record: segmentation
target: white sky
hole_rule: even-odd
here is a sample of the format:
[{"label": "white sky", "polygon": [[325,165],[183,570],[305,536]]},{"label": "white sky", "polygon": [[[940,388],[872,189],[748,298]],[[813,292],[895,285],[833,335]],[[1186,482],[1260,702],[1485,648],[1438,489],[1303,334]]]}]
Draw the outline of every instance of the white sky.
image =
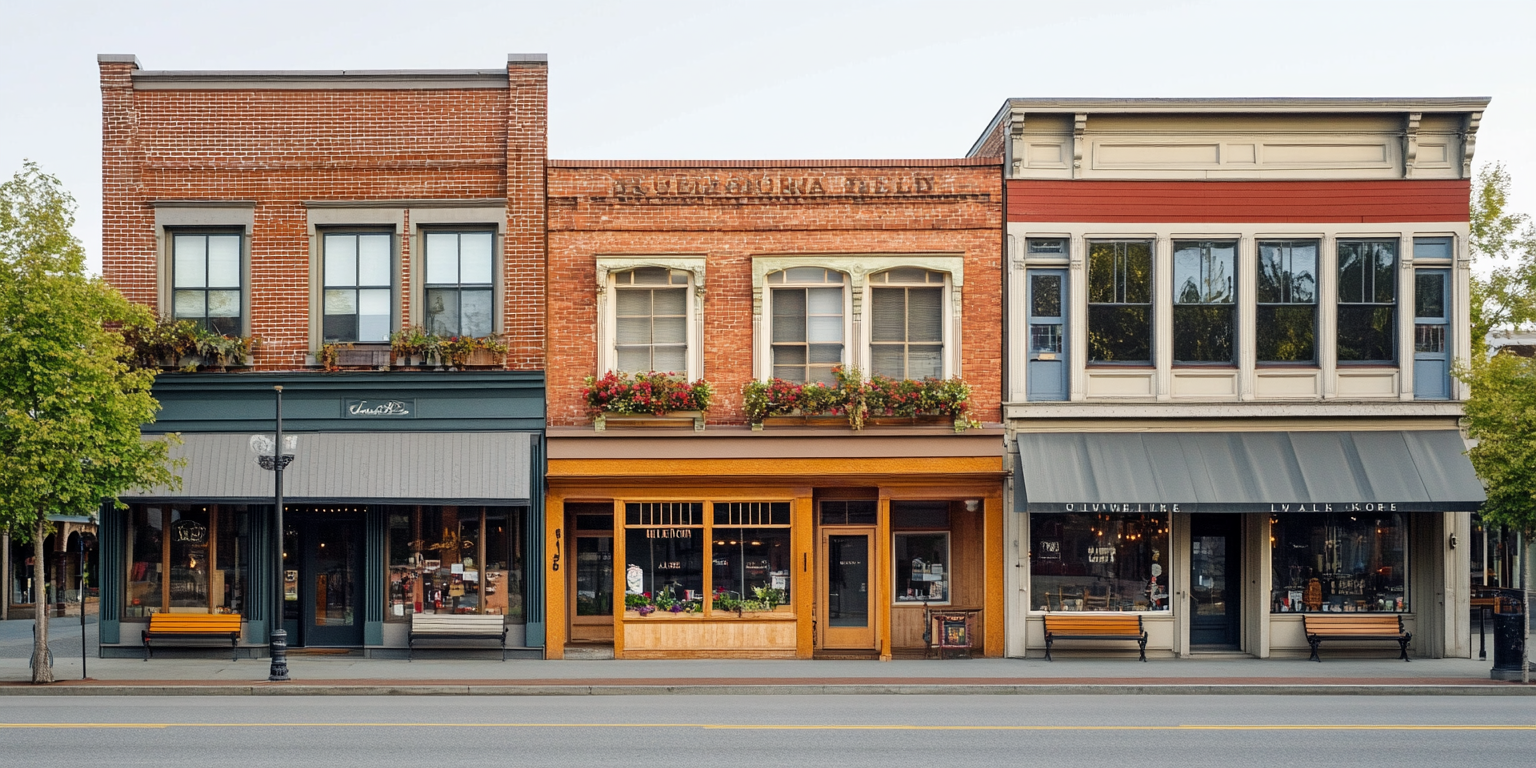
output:
[{"label": "white sky", "polygon": [[962,156],[1006,97],[1401,96],[1492,96],[1475,151],[1477,163],[1503,161],[1515,176],[1517,209],[1536,210],[1536,145],[1517,138],[1535,124],[1536,3],[1492,0],[1275,2],[958,0],[625,2],[499,0],[479,3],[305,0],[98,3],[8,0],[0,15],[0,175],[7,179],[29,157],[60,177],[81,203],[77,232],[99,266],[100,208],[100,106],[96,53],[136,53],[145,69],[501,69],[509,52],[542,52],[550,55],[550,154],[559,159],[909,158]]}]

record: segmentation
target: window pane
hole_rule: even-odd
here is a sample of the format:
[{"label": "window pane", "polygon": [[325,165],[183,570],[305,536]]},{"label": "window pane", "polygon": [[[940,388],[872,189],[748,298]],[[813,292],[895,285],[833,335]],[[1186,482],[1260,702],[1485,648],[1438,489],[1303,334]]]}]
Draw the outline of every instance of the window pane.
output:
[{"label": "window pane", "polygon": [[839,316],[818,316],[809,318],[809,326],[808,340],[812,342],[841,342],[843,334],[843,319]]},{"label": "window pane", "polygon": [[625,565],[626,593],[633,595],[648,595],[659,611],[667,611],[675,605],[680,609],[691,604],[700,605],[703,597],[703,561],[704,537],[702,528],[631,528],[626,530]]},{"label": "window pane", "polygon": [[1421,318],[1445,318],[1444,293],[1445,274],[1438,272],[1418,272],[1416,276],[1415,305],[1415,316]]},{"label": "window pane", "polygon": [[427,284],[457,284],[459,279],[458,235],[451,233],[427,233],[426,238],[426,258],[427,262],[426,279]]},{"label": "window pane", "polygon": [[1444,347],[1445,325],[1423,325],[1415,326],[1415,351],[1425,353],[1440,353],[1445,351]]},{"label": "window pane", "polygon": [[680,373],[686,372],[686,346],[656,346],[652,350],[653,366],[651,370],[659,372]]},{"label": "window pane", "polygon": [[650,359],[650,347],[622,347],[617,350],[617,367],[621,372],[632,373],[643,373],[652,371]]},{"label": "window pane", "polygon": [[809,362],[816,364],[837,364],[842,362],[842,344],[837,344],[810,344]]},{"label": "window pane", "polygon": [[213,317],[236,317],[240,315],[240,292],[235,290],[208,291],[208,316]]},{"label": "window pane", "polygon": [[125,617],[140,618],[159,612],[163,607],[163,507],[133,505],[128,514],[128,555],[124,613]]},{"label": "window pane", "polygon": [[909,346],[908,353],[908,369],[906,373],[906,378],[919,380],[929,378],[942,378],[942,347],[937,345],[914,345]]},{"label": "window pane", "polygon": [[772,295],[773,312],[771,329],[772,341],[777,343],[805,341],[806,335],[805,308],[807,292],[803,289],[778,289]]},{"label": "window pane", "polygon": [[900,345],[882,345],[871,345],[871,374],[896,378],[905,378],[904,353],[904,347]]},{"label": "window pane", "polygon": [[1297,305],[1289,306],[1261,305],[1257,307],[1256,324],[1256,349],[1258,362],[1312,362],[1315,358],[1315,310],[1313,305]]},{"label": "window pane", "polygon": [[1413,245],[1413,253],[1414,259],[1451,259],[1452,242],[1451,238],[1415,238]]},{"label": "window pane", "polygon": [[213,608],[216,612],[247,613],[247,573],[250,557],[250,533],[249,516],[246,508],[242,506],[223,505],[218,513],[217,536],[215,543],[219,578],[214,581]]},{"label": "window pane", "polygon": [[1396,301],[1396,243],[1388,242],[1376,242],[1371,244],[1372,249],[1374,276],[1374,299],[1367,299],[1380,303],[1390,303]]},{"label": "window pane", "polygon": [[1099,362],[1150,362],[1150,308],[1145,306],[1090,305],[1088,309],[1089,360]]},{"label": "window pane", "polygon": [[343,287],[357,285],[357,238],[353,235],[326,235],[324,242],[324,264],[325,286]]},{"label": "window pane", "polygon": [[1361,514],[1292,513],[1277,515],[1272,526],[1273,593],[1271,610],[1278,613],[1299,612],[1407,612],[1410,608],[1406,589],[1405,556],[1407,537],[1407,518],[1400,514],[1373,515]]},{"label": "window pane", "polygon": [[1062,353],[1062,344],[1061,323],[1046,323],[1044,324],[1031,324],[1030,329],[1030,351],[1042,353]]},{"label": "window pane", "polygon": [[898,268],[890,270],[886,273],[887,281],[893,283],[922,283],[926,281],[928,275],[927,271],[920,268]]},{"label": "window pane", "polygon": [[825,269],[812,267],[799,267],[797,268],[791,268],[784,271],[785,278],[790,282],[807,282],[820,283],[825,281],[827,274]]},{"label": "window pane", "polygon": [[428,289],[426,299],[427,330],[432,333],[443,335],[457,335],[459,331],[459,300],[458,291],[453,289]]},{"label": "window pane", "polygon": [[1047,317],[1052,318],[1061,316],[1061,275],[1031,275],[1031,314],[1036,317]]},{"label": "window pane", "polygon": [[949,549],[949,534],[945,532],[929,533],[899,533],[894,535],[893,565],[895,573],[894,601],[898,603],[945,603],[950,601],[950,581],[952,577],[952,566]]},{"label": "window pane", "polygon": [[1123,301],[1130,303],[1149,303],[1151,299],[1152,269],[1152,244],[1148,242],[1131,242],[1122,244],[1125,252],[1122,280],[1124,295]]},{"label": "window pane", "polygon": [[1290,248],[1290,278],[1288,284],[1288,301],[1292,303],[1315,303],[1317,299],[1317,271],[1318,245],[1315,243],[1295,244]]},{"label": "window pane", "polygon": [[205,301],[205,292],[198,290],[194,291],[184,290],[174,291],[173,301],[175,318],[201,318],[206,316]]},{"label": "window pane", "polygon": [[647,344],[651,343],[651,322],[649,317],[618,317],[616,321],[616,333],[617,343],[622,345]]},{"label": "window pane", "polygon": [[1338,360],[1345,361],[1391,362],[1395,360],[1395,307],[1372,305],[1340,305],[1338,312]]},{"label": "window pane", "polygon": [[178,235],[173,238],[173,258],[174,288],[197,288],[206,286],[206,236],[198,235]]},{"label": "window pane", "polygon": [[646,290],[623,289],[615,291],[616,313],[618,317],[649,317],[652,311],[651,306],[652,291]]},{"label": "window pane", "polygon": [[240,237],[236,235],[213,235],[208,237],[208,287],[238,288],[241,284],[240,275]]},{"label": "window pane", "polygon": [[843,293],[842,288],[817,288],[808,290],[808,312],[812,314],[841,316],[844,308]]},{"label": "window pane", "polygon": [[326,342],[344,342],[358,340],[358,317],[353,314],[342,314],[336,315],[328,314],[323,317],[323,335]]},{"label": "window pane", "polygon": [[1176,304],[1198,304],[1229,303],[1233,302],[1233,284],[1236,244],[1232,243],[1175,243],[1174,260],[1174,283],[1173,296]]},{"label": "window pane", "polygon": [[1179,362],[1233,362],[1233,326],[1234,306],[1230,304],[1220,305],[1175,305],[1174,310],[1174,361]]},{"label": "window pane", "polygon": [[391,291],[382,289],[359,291],[358,340],[366,342],[373,341],[388,341],[391,321]]},{"label": "window pane", "polygon": [[[835,384],[836,378],[832,371],[832,366],[826,366],[824,367],[813,367],[808,370],[805,379],[808,382],[812,382],[831,386]],[[797,380],[795,379],[786,379],[789,380]]]},{"label": "window pane", "polygon": [[908,341],[936,342],[942,341],[942,288],[923,288],[921,289],[908,289]]},{"label": "window pane", "polygon": [[780,366],[803,365],[807,362],[807,346],[795,344],[796,345],[777,345],[773,347],[773,360],[775,365]]},{"label": "window pane", "polygon": [[1286,288],[1290,279],[1290,249],[1287,243],[1262,243],[1258,243],[1258,254],[1256,284],[1256,301],[1262,303],[1279,303],[1287,300]]},{"label": "window pane", "polygon": [[1368,300],[1366,267],[1363,251],[1365,244],[1358,242],[1339,242],[1338,247],[1339,275],[1339,302],[1362,302]]},{"label": "window pane", "polygon": [[1167,515],[1119,514],[1036,513],[1030,516],[1031,540],[1034,551],[1030,560],[1032,609],[1053,611],[1159,611],[1168,609],[1169,560],[1168,519]]},{"label": "window pane", "polygon": [[1117,243],[1104,243],[1096,242],[1089,245],[1088,284],[1088,299],[1090,303],[1112,303],[1120,300],[1121,293],[1117,290],[1119,282],[1117,278],[1119,262]]},{"label": "window pane", "polygon": [[357,310],[356,290],[325,290],[324,295],[324,305],[326,314],[356,314]]},{"label": "window pane", "polygon": [[687,300],[687,289],[675,288],[659,289],[653,291],[654,310],[656,315],[670,315],[681,316],[686,314]]},{"label": "window pane", "polygon": [[872,316],[871,340],[875,342],[906,341],[906,291],[902,289],[874,289],[871,292]]},{"label": "window pane", "polygon": [[211,333],[233,336],[244,333],[240,317],[234,316],[232,317],[211,317],[207,322],[208,329]]},{"label": "window pane", "polygon": [[206,510],[172,509],[169,531],[170,539],[170,560],[168,564],[169,608],[196,609],[187,612],[208,612],[210,607],[209,590],[209,548],[211,536],[209,514]]},{"label": "window pane", "polygon": [[686,331],[684,319],[680,317],[656,317],[653,322],[652,336],[655,343],[682,343],[686,341]]},{"label": "window pane", "polygon": [[392,284],[391,273],[391,254],[392,236],[384,234],[360,235],[358,241],[359,258],[358,275],[358,284],[366,286],[388,286]]},{"label": "window pane", "polygon": [[492,291],[483,290],[462,290],[461,295],[461,333],[468,336],[483,337],[493,333],[492,312]]},{"label": "window pane", "polygon": [[790,528],[765,528],[759,529],[718,527],[713,529],[713,546],[711,554],[713,565],[712,583],[717,597],[724,596],[728,599],[745,601],[741,608],[748,611],[768,611],[780,606],[788,608],[790,595]]},{"label": "window pane", "polygon": [[467,284],[492,284],[492,233],[488,232],[461,233],[459,237],[460,259],[460,282]]},{"label": "window pane", "polygon": [[629,274],[635,285],[669,285],[670,270],[658,267],[643,267],[632,270]]}]

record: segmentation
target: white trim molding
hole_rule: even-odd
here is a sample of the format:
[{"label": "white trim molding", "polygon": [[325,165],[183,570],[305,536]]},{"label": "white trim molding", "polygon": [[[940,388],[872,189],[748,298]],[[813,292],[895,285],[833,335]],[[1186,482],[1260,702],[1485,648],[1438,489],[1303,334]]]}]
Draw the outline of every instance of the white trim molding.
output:
[{"label": "white trim molding", "polygon": [[706,267],[706,257],[702,255],[675,255],[598,255],[595,259],[595,278],[598,321],[596,368],[599,376],[615,370],[616,352],[613,345],[616,331],[612,297],[614,287],[612,278],[614,274],[642,267],[656,267],[689,272],[692,300],[689,304],[689,317],[687,325],[687,378],[691,381],[704,377],[704,358],[702,348]]}]

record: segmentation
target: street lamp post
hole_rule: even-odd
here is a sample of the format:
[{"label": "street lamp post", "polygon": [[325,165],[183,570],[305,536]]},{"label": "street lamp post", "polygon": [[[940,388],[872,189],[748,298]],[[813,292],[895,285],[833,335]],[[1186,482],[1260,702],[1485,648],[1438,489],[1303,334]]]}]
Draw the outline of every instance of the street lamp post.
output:
[{"label": "street lamp post", "polygon": [[258,455],[258,462],[261,467],[274,472],[274,523],[276,575],[276,584],[272,606],[269,651],[270,662],[269,681],[282,682],[290,680],[286,656],[286,632],[283,626],[285,576],[285,564],[283,558],[284,541],[283,470],[293,459],[294,455],[284,453],[284,445],[282,413],[282,386],[274,386],[276,398],[275,438],[273,442],[272,455]]}]

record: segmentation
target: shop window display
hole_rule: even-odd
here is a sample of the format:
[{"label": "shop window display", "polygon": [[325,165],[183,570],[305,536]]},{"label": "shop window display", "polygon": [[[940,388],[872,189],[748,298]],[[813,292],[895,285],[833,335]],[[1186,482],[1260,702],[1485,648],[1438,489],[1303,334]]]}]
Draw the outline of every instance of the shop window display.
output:
[{"label": "shop window display", "polygon": [[926,532],[922,533],[894,533],[895,592],[894,597],[895,603],[948,603],[950,599],[950,582],[952,575],[949,532]]},{"label": "shop window display", "polygon": [[128,554],[124,618],[139,618],[163,611],[191,613],[244,613],[248,572],[250,515],[245,505],[131,505],[128,511]]},{"label": "shop window display", "polygon": [[412,506],[386,508],[389,522],[389,587],[385,617],[387,622],[406,622],[415,613],[503,615],[508,623],[523,622],[523,565],[520,559],[523,510],[519,508],[468,506]]},{"label": "shop window display", "polygon": [[1045,611],[1168,611],[1169,516],[1150,514],[1031,513],[1031,609]]},{"label": "shop window display", "polygon": [[630,616],[715,614],[754,612],[791,612],[791,504],[787,502],[633,502],[624,504],[624,608]]},{"label": "shop window display", "polygon": [[1271,521],[1273,577],[1272,611],[1279,613],[1302,612],[1406,612],[1410,609],[1406,587],[1406,549],[1408,529],[1405,515],[1361,513],[1301,513],[1275,516]]},{"label": "shop window display", "polygon": [[695,502],[650,502],[625,504],[625,558],[626,608],[644,615],[657,611],[676,613],[695,613],[702,610],[704,590],[704,553],[707,541],[704,526],[703,504]]}]

